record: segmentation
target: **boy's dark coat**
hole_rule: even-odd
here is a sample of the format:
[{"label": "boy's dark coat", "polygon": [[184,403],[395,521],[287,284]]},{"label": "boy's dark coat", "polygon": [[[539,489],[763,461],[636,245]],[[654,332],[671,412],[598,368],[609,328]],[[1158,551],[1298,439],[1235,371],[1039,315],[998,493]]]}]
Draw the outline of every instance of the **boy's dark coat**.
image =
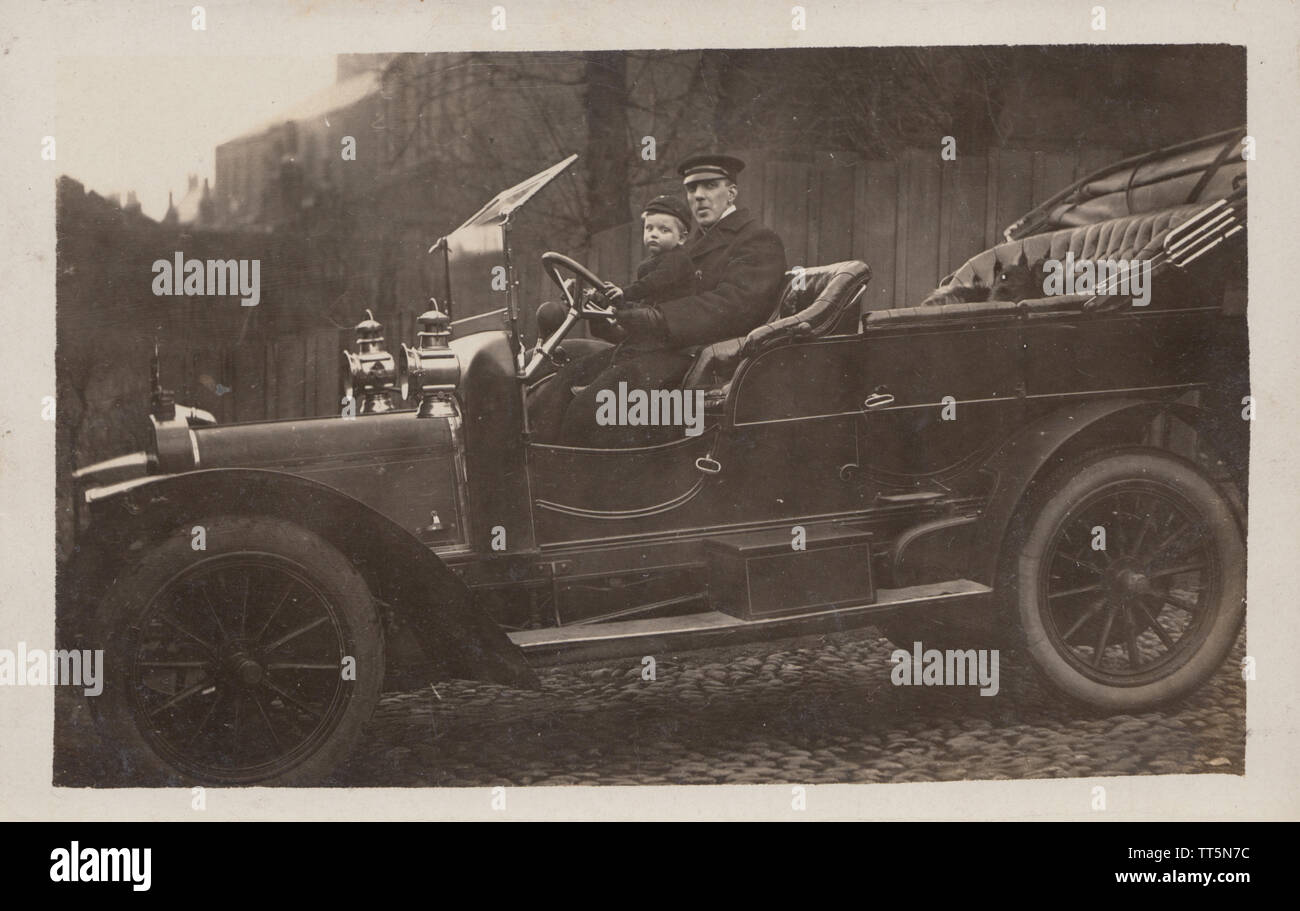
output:
[{"label": "boy's dark coat", "polygon": [[654,304],[693,292],[695,267],[689,253],[683,245],[643,260],[638,266],[635,280],[623,289],[625,300]]}]

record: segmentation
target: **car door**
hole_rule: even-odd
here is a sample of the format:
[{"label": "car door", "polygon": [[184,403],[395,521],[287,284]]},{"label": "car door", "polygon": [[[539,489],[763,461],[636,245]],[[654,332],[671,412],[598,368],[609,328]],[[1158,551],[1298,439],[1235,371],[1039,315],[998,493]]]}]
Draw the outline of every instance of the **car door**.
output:
[{"label": "car door", "polygon": [[858,338],[855,402],[859,412],[857,424],[857,459],[866,475],[886,487],[923,488],[960,474],[978,462],[1022,424],[1025,411],[1023,392],[1023,344],[1018,321],[1011,317],[945,318],[928,325],[871,330]]}]

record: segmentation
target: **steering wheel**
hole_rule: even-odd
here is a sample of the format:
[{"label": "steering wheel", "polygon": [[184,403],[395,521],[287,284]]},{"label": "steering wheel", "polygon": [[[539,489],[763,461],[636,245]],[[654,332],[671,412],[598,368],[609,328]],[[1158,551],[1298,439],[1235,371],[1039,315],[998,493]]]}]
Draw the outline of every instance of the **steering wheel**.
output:
[{"label": "steering wheel", "polygon": [[[590,295],[581,293],[582,283],[586,284],[592,290],[598,292],[602,290],[606,282],[580,263],[571,258],[556,252],[547,252],[542,254],[541,261],[546,273],[561,290],[570,310],[585,318],[612,317],[616,311],[611,307],[601,307],[593,301]],[[579,282],[566,281],[561,273],[561,269],[570,272]]]},{"label": "steering wheel", "polygon": [[[563,362],[558,358],[563,352],[558,350],[559,343],[579,319],[611,319],[617,314],[614,306],[600,306],[594,298],[594,293],[600,292],[605,284],[603,280],[577,261],[556,252],[546,252],[540,257],[545,272],[560,289],[568,306],[568,311],[562,323],[552,334],[529,353],[520,352],[520,378],[526,382],[532,380],[548,359],[558,366]],[[561,274],[561,270],[571,273],[573,278],[567,279]],[[584,285],[589,286],[587,291],[582,291]]]}]

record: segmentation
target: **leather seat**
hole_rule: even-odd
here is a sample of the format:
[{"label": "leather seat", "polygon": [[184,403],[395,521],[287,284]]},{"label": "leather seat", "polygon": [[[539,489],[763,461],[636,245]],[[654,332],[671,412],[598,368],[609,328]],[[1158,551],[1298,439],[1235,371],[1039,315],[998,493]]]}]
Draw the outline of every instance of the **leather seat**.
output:
[{"label": "leather seat", "polygon": [[[986,288],[993,287],[995,264],[1016,262],[1023,254],[1027,262],[1034,263],[1044,259],[1064,261],[1069,252],[1076,263],[1085,260],[1146,260],[1158,253],[1166,233],[1187,218],[1206,207],[1203,202],[1164,210],[1122,217],[1083,226],[1062,229],[1001,244],[977,254],[941,282],[940,289],[979,284]],[[867,318],[876,321],[874,314],[868,314]]]},{"label": "leather seat", "polygon": [[854,260],[789,271],[776,308],[769,320],[742,338],[735,338],[703,347],[682,381],[683,388],[716,388],[729,382],[739,361],[786,339],[815,337],[856,330],[858,314],[854,306],[871,278],[871,271],[865,262]]}]

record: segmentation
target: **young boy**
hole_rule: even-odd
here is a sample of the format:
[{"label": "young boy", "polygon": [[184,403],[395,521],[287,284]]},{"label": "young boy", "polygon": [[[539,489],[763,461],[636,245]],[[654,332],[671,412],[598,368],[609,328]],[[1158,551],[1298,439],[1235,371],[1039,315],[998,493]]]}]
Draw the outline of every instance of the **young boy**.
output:
[{"label": "young boy", "polygon": [[[683,245],[689,230],[690,216],[684,201],[667,195],[654,198],[642,211],[643,229],[643,244],[649,255],[637,267],[635,280],[622,289],[607,284],[606,289],[620,312],[619,319],[625,320],[624,329],[634,322],[636,309],[691,294],[694,289],[694,265]],[[668,340],[659,338],[652,332],[643,334],[632,330],[621,342],[615,360],[640,352],[660,349]],[[605,335],[598,323],[592,325],[598,335]]]},{"label": "young boy", "polygon": [[654,198],[642,212],[643,226],[643,244],[649,255],[636,269],[636,280],[623,289],[624,304],[635,302],[654,304],[691,293],[694,267],[690,257],[682,247],[689,229],[690,217],[684,201],[667,195]]},{"label": "young boy", "polygon": [[[643,210],[643,245],[650,255],[637,266],[635,280],[623,288],[607,282],[604,291],[618,312],[616,321],[595,320],[589,324],[592,334],[616,345],[611,363],[621,363],[644,354],[669,348],[669,340],[658,330],[641,328],[636,322],[639,315],[659,302],[689,295],[694,291],[694,264],[683,246],[689,228],[690,216],[684,201],[665,195],[654,198]],[[587,382],[570,386],[571,395],[577,396],[587,388]],[[599,370],[610,366],[604,360],[592,361],[592,369]]]}]

